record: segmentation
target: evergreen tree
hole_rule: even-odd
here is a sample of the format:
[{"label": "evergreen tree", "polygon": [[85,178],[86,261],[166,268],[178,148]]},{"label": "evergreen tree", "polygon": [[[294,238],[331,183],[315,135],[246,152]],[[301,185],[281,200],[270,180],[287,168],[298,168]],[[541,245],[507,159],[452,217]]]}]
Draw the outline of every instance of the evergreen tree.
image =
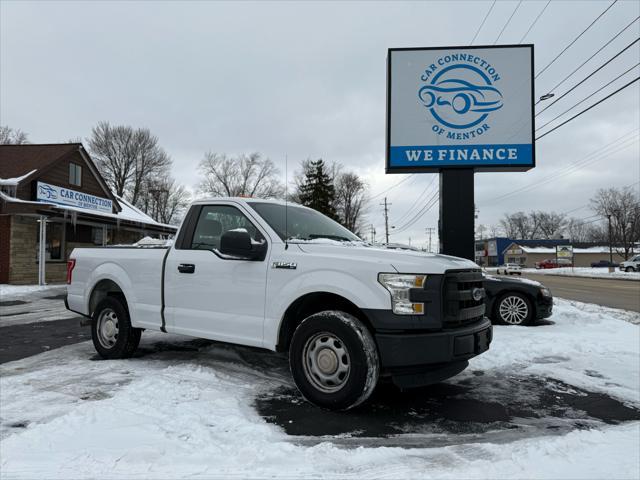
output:
[{"label": "evergreen tree", "polygon": [[335,189],[331,178],[327,171],[326,166],[323,160],[310,161],[306,170],[303,182],[300,186],[299,198],[301,203],[306,206],[314,209],[333,219],[337,219],[335,207]]}]

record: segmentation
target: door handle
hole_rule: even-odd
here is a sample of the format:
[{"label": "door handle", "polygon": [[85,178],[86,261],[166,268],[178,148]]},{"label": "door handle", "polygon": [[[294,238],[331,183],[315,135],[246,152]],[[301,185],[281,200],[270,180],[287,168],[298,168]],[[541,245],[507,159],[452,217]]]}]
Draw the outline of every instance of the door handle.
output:
[{"label": "door handle", "polygon": [[178,267],[178,271],[181,273],[188,273],[190,274],[195,272],[195,265],[193,264],[179,264]]}]

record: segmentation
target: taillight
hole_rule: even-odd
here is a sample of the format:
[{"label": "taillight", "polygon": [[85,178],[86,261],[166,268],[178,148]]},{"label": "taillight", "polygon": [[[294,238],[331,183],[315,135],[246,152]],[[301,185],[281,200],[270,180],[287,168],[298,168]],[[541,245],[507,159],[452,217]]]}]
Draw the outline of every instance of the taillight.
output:
[{"label": "taillight", "polygon": [[74,259],[69,259],[67,263],[67,276],[66,283],[71,285],[72,279],[73,270],[76,264],[76,260]]}]

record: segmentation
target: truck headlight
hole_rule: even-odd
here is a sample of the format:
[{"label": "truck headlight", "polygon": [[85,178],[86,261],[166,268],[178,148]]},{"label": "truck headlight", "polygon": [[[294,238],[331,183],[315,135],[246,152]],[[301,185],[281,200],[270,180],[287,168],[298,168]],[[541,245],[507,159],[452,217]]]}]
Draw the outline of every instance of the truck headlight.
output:
[{"label": "truck headlight", "polygon": [[392,307],[393,313],[403,315],[409,315],[424,314],[424,303],[412,303],[409,298],[409,291],[413,288],[422,288],[426,279],[426,275],[401,274],[380,273],[377,280],[391,293]]},{"label": "truck headlight", "polygon": [[544,287],[540,290],[543,297],[552,297],[551,291],[548,288]]}]

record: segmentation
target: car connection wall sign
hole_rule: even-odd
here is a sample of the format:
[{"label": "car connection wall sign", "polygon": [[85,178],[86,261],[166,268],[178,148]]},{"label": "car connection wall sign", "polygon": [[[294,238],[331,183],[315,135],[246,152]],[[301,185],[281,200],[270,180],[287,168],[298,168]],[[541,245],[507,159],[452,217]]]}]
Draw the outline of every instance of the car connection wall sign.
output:
[{"label": "car connection wall sign", "polygon": [[389,49],[387,79],[387,173],[398,173],[435,171],[447,168],[474,168],[479,171],[525,171],[535,166],[533,106],[533,45]]},{"label": "car connection wall sign", "polygon": [[38,201],[49,203],[53,203],[72,206],[85,209],[95,210],[107,213],[112,213],[112,200],[54,185],[42,182],[37,182],[37,192],[36,197]]}]

